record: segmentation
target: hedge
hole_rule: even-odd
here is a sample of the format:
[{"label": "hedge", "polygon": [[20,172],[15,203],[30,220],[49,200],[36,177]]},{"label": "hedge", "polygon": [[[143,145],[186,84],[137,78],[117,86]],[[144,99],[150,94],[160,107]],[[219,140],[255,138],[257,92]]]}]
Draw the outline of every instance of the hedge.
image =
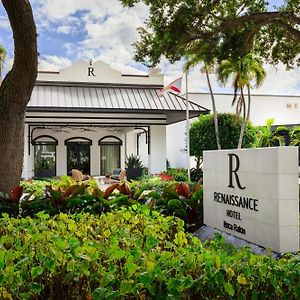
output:
[{"label": "hedge", "polygon": [[71,215],[61,214],[51,217],[43,213],[38,213],[37,218],[10,218],[6,214],[0,221],[0,299],[177,299],[296,299],[300,297],[299,279],[300,275],[300,259],[296,256],[286,257],[276,260],[271,256],[258,256],[245,249],[237,251],[227,245],[219,238],[203,246],[197,238],[184,232],[184,222],[176,217],[164,217],[157,212],[151,211],[145,206],[134,205],[130,208],[120,210],[98,216],[87,214]]}]

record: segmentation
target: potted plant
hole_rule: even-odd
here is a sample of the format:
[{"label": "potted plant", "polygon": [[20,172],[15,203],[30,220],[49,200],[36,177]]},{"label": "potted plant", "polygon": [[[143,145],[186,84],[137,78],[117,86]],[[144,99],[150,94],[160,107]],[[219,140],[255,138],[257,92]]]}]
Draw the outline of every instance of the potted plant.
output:
[{"label": "potted plant", "polygon": [[127,180],[136,179],[142,175],[144,166],[143,166],[141,161],[138,156],[132,154],[128,156],[127,155],[125,163],[126,169],[126,174]]}]

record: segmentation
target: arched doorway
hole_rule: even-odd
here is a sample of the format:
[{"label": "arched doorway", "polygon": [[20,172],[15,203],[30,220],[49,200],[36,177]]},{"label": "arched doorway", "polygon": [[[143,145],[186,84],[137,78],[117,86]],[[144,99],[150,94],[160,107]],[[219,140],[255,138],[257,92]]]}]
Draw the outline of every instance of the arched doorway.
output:
[{"label": "arched doorway", "polygon": [[58,141],[54,137],[47,135],[41,135],[32,140],[32,144],[34,147],[34,176],[38,178],[50,178],[56,175],[56,146],[58,145]]},{"label": "arched doorway", "polygon": [[100,165],[101,175],[113,174],[113,170],[120,169],[121,165],[121,151],[122,141],[120,138],[113,136],[105,136],[99,140],[100,152]]},{"label": "arched doorway", "polygon": [[67,147],[67,173],[70,174],[71,170],[74,169],[80,170],[83,174],[90,174],[90,147],[92,144],[92,140],[82,137],[73,137],[66,140],[65,139],[65,144]]}]

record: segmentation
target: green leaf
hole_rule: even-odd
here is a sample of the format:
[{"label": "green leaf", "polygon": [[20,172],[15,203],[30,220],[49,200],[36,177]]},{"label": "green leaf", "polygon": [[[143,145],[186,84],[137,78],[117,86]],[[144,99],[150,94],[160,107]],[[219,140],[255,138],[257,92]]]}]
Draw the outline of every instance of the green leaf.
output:
[{"label": "green leaf", "polygon": [[149,274],[148,272],[143,272],[145,273],[140,274],[139,279],[140,281],[145,287],[150,286],[151,282],[152,284],[152,279]]},{"label": "green leaf", "polygon": [[242,274],[238,276],[237,279],[238,283],[243,284],[241,285],[246,285],[247,283],[247,281],[244,275]]},{"label": "green leaf", "polygon": [[5,253],[4,252],[0,252],[0,269],[4,268],[5,264],[4,257]]},{"label": "green leaf", "polygon": [[54,200],[56,201],[60,200],[61,196],[62,196],[61,193],[57,192],[59,191],[53,190],[51,187],[50,192],[50,193]]},{"label": "green leaf", "polygon": [[32,283],[31,284],[30,282],[29,287],[31,291],[32,292],[36,294],[39,294],[42,290],[42,285],[34,282]]},{"label": "green leaf", "polygon": [[121,282],[120,289],[120,295],[122,295],[123,296],[128,294],[131,293],[132,289],[134,285],[134,281],[132,280],[124,280]]},{"label": "green leaf", "polygon": [[34,280],[37,276],[38,276],[42,274],[44,269],[40,266],[36,266],[38,267],[33,267],[31,270],[31,275]]},{"label": "green leaf", "polygon": [[220,269],[221,265],[221,260],[219,256],[216,256],[216,265],[217,269]]},{"label": "green leaf", "polygon": [[46,261],[45,266],[48,267],[46,268],[52,272],[54,272],[55,268],[55,260],[51,258],[50,258]]},{"label": "green leaf", "polygon": [[124,257],[126,253],[125,251],[118,248],[114,246],[115,247],[111,247],[110,250],[111,255],[113,259],[120,259]]},{"label": "green leaf", "polygon": [[135,264],[131,261],[129,261],[126,265],[129,277],[131,277],[135,272],[138,268],[136,264]]},{"label": "green leaf", "polygon": [[238,295],[238,300],[246,300],[246,295],[245,297],[244,293],[242,293]]},{"label": "green leaf", "polygon": [[225,283],[223,284],[226,291],[231,297],[233,297],[235,293],[233,286],[232,287],[231,283],[227,282],[223,282]]},{"label": "green leaf", "polygon": [[153,248],[154,247],[159,243],[159,240],[154,237],[150,235],[148,235],[146,239],[146,243],[145,248],[146,251]]},{"label": "green leaf", "polygon": [[255,290],[252,291],[251,300],[258,300],[259,299],[258,292]]}]

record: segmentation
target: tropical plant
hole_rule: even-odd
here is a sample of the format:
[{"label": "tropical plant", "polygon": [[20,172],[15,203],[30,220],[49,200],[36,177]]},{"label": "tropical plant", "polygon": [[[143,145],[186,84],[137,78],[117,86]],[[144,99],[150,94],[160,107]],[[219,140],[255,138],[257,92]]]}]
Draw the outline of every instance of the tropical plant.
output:
[{"label": "tropical plant", "polygon": [[[229,78],[233,76],[234,80],[233,79],[234,94],[233,98],[232,105],[236,105],[236,112],[239,116],[242,112],[244,120],[242,124],[238,143],[237,148],[241,148],[244,134],[245,128],[250,116],[251,98],[251,82],[255,80],[255,86],[257,87],[261,86],[266,76],[266,72],[262,65],[262,61],[253,55],[253,53],[249,53],[241,58],[235,59],[230,58],[221,62],[218,66],[217,71],[218,80],[225,85]],[[247,87],[248,104],[246,105],[244,93],[244,88]]]},{"label": "tropical plant", "polygon": [[295,146],[300,146],[300,126],[295,126],[290,132],[290,136],[291,142],[290,140],[290,145]]},{"label": "tropical plant", "polygon": [[143,168],[143,166],[142,162],[139,157],[133,154],[132,154],[128,156],[127,156],[125,161],[125,165],[127,169],[130,168]]},{"label": "tropical plant", "polygon": [[134,180],[142,176],[143,170],[143,165],[139,157],[134,155],[135,154],[130,154],[132,155],[127,156],[125,162],[126,170],[126,174],[127,180]]},{"label": "tropical plant", "polygon": [[[0,192],[0,214],[5,213],[13,217],[18,217],[19,213],[19,208],[21,199],[23,195],[23,188],[22,186],[18,186],[8,193],[4,192]],[[29,199],[30,195],[25,195],[27,196],[22,199]]]},{"label": "tropical plant", "polygon": [[[192,123],[190,130],[190,147],[191,155],[193,155],[200,161],[203,156],[203,150],[218,150],[215,141],[215,134],[213,116],[211,115],[200,115],[198,120]],[[236,148],[237,142],[239,138],[240,134],[240,130],[243,122],[243,119],[235,114],[221,113],[223,114],[218,114],[218,121],[220,128],[220,140],[222,149],[232,149]],[[245,148],[256,147],[256,130],[252,124],[248,121],[243,141],[243,147]]]},{"label": "tropical plant", "polygon": [[284,127],[280,126],[272,130],[272,126],[275,121],[273,117],[272,119],[268,119],[266,122],[266,126],[262,126],[258,127],[257,134],[258,141],[257,144],[258,147],[267,147],[284,146],[286,145],[286,141],[284,135],[281,133],[284,131],[288,132],[288,129]]},{"label": "tropical plant", "polygon": [[[129,184],[127,182],[112,184],[103,191],[97,186],[93,180],[78,183],[65,175],[61,180],[39,181],[34,180],[22,182],[20,187],[15,188],[10,194],[0,193],[0,215],[7,212],[10,216],[31,217],[35,217],[39,212],[43,211],[52,216],[60,213],[75,214],[86,212],[99,215],[124,207],[128,207],[140,203],[147,204],[151,210],[158,211],[166,215],[174,215],[180,217],[186,222],[186,226],[189,230],[193,230],[203,224],[202,199],[202,185],[180,183],[173,181],[162,181],[158,178],[151,178],[140,181],[134,181]],[[178,203],[174,206],[170,204]]]}]

